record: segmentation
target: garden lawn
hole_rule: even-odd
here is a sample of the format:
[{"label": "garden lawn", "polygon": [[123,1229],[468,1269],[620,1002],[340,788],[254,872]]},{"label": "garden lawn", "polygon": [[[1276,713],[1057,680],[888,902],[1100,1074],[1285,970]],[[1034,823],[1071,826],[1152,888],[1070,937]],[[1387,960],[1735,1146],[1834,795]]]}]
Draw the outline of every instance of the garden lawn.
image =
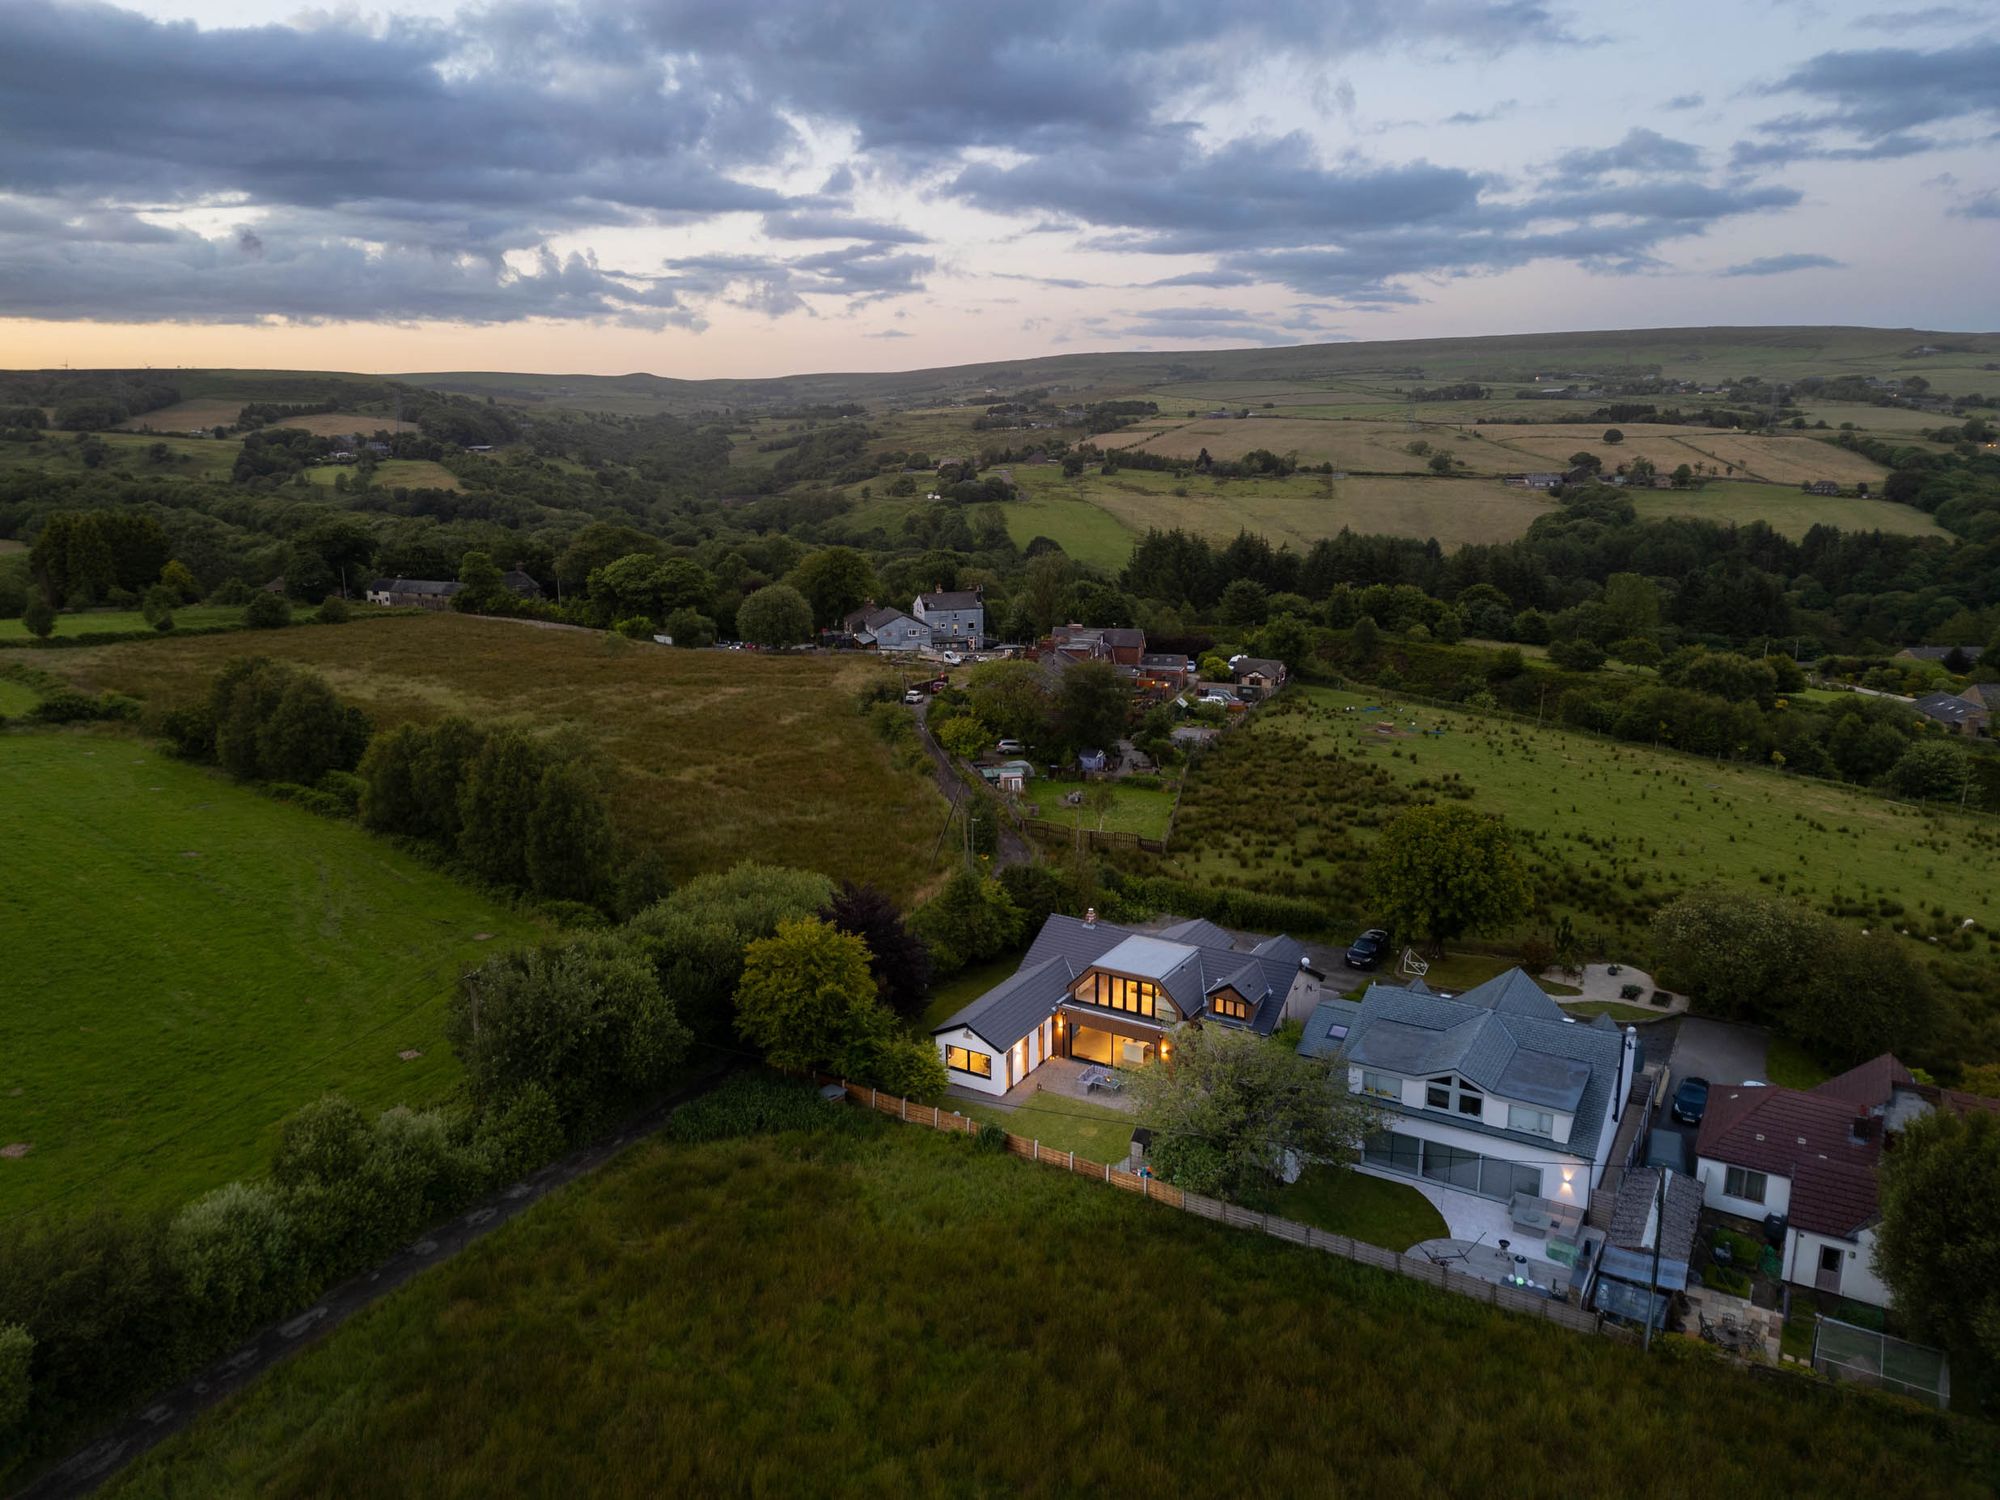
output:
[{"label": "garden lawn", "polygon": [[946,806],[920,754],[900,768],[859,709],[858,692],[884,674],[883,664],[858,652],[835,656],[677,650],[596,632],[434,611],[397,616],[362,605],[351,624],[179,641],[147,642],[53,653],[42,663],[90,691],[116,687],[161,708],[198,700],[223,662],[251,651],[317,668],[343,698],[367,710],[381,727],[457,714],[541,732],[568,725],[582,731],[610,762],[612,816],[636,840],[662,850],[676,881],[748,859],[815,869],[834,877],[874,882],[903,902],[941,878],[933,848]]},{"label": "garden lawn", "polygon": [[1448,1226],[1437,1208],[1415,1188],[1338,1166],[1315,1166],[1305,1171],[1296,1182],[1281,1188],[1273,1207],[1275,1214],[1401,1253],[1426,1240],[1448,1237]]},{"label": "garden lawn", "polygon": [[0,1159],[0,1222],[38,1207],[166,1206],[266,1165],[283,1116],[333,1089],[371,1110],[437,1099],[459,1073],[442,1035],[445,1002],[461,969],[538,934],[532,924],[355,827],[279,803],[123,737],[72,732],[0,735],[0,840],[9,868],[0,890],[0,931],[6,934],[5,984],[0,984],[0,1146],[28,1144],[26,1155]]},{"label": "garden lawn", "polygon": [[[1171,790],[1135,788],[1116,782],[1103,782],[1084,787],[1081,783],[1038,780],[1030,784],[1029,798],[1040,808],[1040,818],[1068,830],[1079,826],[1085,830],[1134,834],[1151,839],[1165,839],[1173,814],[1175,795]],[[1102,811],[1089,800],[1100,786],[1112,790],[1114,798],[1110,806]],[[1087,801],[1080,807],[1062,806],[1063,795],[1082,789]]]},{"label": "garden lawn", "polygon": [[[81,613],[59,613],[52,638],[63,638],[95,633],[150,631],[152,627],[139,610],[95,610]],[[242,607],[195,605],[174,609],[173,618],[177,628],[210,628],[242,625],[243,613]],[[0,642],[26,641],[32,638],[21,618],[0,620]]]},{"label": "garden lawn", "polygon": [[[1222,1226],[938,1133],[873,1120],[853,1131],[635,1148],[597,1179],[565,1189],[263,1377],[112,1481],[107,1495],[402,1496],[748,1494],[780,1496],[1411,1494],[1437,1489],[1495,1495],[1685,1495],[1692,1475],[1704,1494],[1984,1496],[1999,1453],[1992,1429],[1793,1382],[1667,1358],[1509,1314],[1325,1254]],[[1203,1391],[1193,1441],[1174,1435],[1192,1381]]]},{"label": "garden lawn", "polygon": [[1024,1104],[1011,1108],[995,1103],[955,1098],[945,1100],[949,1108],[987,1124],[996,1124],[1014,1134],[1091,1161],[1118,1165],[1129,1157],[1132,1131],[1143,1122],[1133,1111],[1083,1101],[1051,1092],[1038,1092]]}]

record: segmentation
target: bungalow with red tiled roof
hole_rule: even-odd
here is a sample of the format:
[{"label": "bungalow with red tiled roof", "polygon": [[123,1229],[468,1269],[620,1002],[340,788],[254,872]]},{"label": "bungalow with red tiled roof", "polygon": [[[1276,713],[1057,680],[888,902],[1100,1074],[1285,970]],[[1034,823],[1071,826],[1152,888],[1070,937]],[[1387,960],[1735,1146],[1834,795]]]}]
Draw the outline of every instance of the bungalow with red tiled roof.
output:
[{"label": "bungalow with red tiled roof", "polygon": [[2000,1102],[1920,1083],[1893,1055],[1884,1053],[1808,1091],[1746,1084],[1714,1090],[1696,1140],[1697,1168],[1706,1208],[1782,1227],[1781,1275],[1792,1283],[1879,1306],[1888,1306],[1891,1294],[1874,1273],[1873,1256],[1879,1213],[1878,1171],[1885,1147],[1904,1126],[1935,1109],[2000,1108]]}]

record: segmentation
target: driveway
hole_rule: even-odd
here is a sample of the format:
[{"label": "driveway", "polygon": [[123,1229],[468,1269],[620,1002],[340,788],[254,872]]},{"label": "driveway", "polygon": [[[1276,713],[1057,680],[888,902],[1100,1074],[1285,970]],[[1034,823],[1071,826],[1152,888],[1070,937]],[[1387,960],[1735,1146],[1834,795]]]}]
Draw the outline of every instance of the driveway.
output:
[{"label": "driveway", "polygon": [[938,744],[930,732],[927,720],[929,696],[915,707],[914,713],[921,742],[932,760],[936,782],[944,797],[955,805],[965,798],[993,801],[995,805],[981,809],[983,816],[997,820],[997,855],[995,863],[999,866],[1029,864],[1033,857],[1027,841],[999,811],[997,801],[973,790],[959,779],[948,755]]},{"label": "driveway", "polygon": [[1756,1028],[1687,1015],[1673,1024],[1678,1028],[1669,1058],[1670,1084],[1676,1087],[1683,1077],[1700,1076],[1717,1086],[1765,1080],[1767,1041],[1765,1033]]}]

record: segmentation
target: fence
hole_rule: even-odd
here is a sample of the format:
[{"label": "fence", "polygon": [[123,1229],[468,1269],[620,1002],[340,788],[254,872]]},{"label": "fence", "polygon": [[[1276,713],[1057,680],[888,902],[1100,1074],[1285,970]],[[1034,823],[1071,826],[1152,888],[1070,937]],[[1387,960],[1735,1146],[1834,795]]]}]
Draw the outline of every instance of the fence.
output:
[{"label": "fence", "polygon": [[1023,820],[1019,825],[1024,832],[1045,840],[1058,843],[1082,840],[1092,849],[1133,850],[1165,854],[1169,848],[1166,840],[1148,838],[1129,832],[1081,828],[1041,818]]},{"label": "fence", "polygon": [[1813,1367],[1831,1379],[1863,1383],[1917,1399],[1944,1409],[1949,1409],[1950,1387],[1947,1357],[1940,1351],[1832,1318],[1821,1317],[1815,1329]]},{"label": "fence", "polygon": [[[1258,1230],[1273,1237],[1396,1274],[1501,1309],[1540,1317],[1574,1331],[1624,1336],[1594,1313],[1528,1290],[1503,1286],[1461,1273],[1422,1257],[1413,1257],[1298,1222],[1189,1192],[1144,1174],[1132,1173],[1008,1132],[1005,1145],[1010,1154],[1069,1172],[1232,1227]],[[975,1119],[843,1081],[824,1077],[823,1082],[840,1086],[851,1101],[902,1121],[950,1133],[976,1135],[981,1127]]]}]

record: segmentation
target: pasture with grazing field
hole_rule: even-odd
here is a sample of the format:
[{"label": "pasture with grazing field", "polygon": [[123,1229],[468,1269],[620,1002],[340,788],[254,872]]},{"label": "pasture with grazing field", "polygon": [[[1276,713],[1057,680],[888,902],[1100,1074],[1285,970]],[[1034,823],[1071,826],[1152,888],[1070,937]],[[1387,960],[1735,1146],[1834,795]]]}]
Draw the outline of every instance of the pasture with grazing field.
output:
[{"label": "pasture with grazing field", "polygon": [[[1732,467],[1740,478],[1795,485],[1826,478],[1846,486],[1861,481],[1879,485],[1887,471],[1873,461],[1816,437],[1801,435],[1745,435],[1735,431],[1656,424],[1594,424],[1590,426],[1495,426],[1487,429],[1492,442],[1552,467],[1566,467],[1571,454],[1581,451],[1597,455],[1607,472],[1640,458],[1649,459],[1664,476],[1681,464],[1702,465],[1719,476]],[[1602,434],[1613,427],[1625,434],[1622,443],[1603,443]]]},{"label": "pasture with grazing field", "polygon": [[1640,520],[1676,516],[1739,525],[1761,520],[1792,540],[1801,540],[1814,525],[1830,525],[1847,532],[1879,531],[1897,535],[1949,537],[1928,513],[1913,506],[1872,498],[1825,496],[1806,493],[1796,486],[1725,481],[1704,482],[1699,488],[1684,491],[1634,490],[1628,495]]},{"label": "pasture with grazing field", "polygon": [[[1259,1493],[1404,1495],[1438,1487],[1469,1493],[1680,1495],[1692,1473],[1716,1493],[1985,1495],[1997,1452],[1989,1427],[1708,1362],[1646,1357],[1633,1345],[1506,1313],[1322,1253],[1208,1221],[942,1134],[864,1117],[838,1128],[687,1146],[649,1140],[592,1180],[556,1194],[239,1392],[110,1482],[107,1495],[718,1494],[1216,1494]],[[1196,1440],[1172,1436],[1192,1382],[1202,1390]],[[1536,1453],[1546,1478],[1524,1480],[1521,1452]]]},{"label": "pasture with grazing field", "polygon": [[335,1089],[369,1110],[433,1101],[453,1085],[459,1070],[443,1040],[444,1003],[461,969],[537,934],[526,919],[361,830],[264,797],[128,737],[84,733],[0,735],[0,846],[8,850],[8,878],[0,886],[0,931],[7,932],[6,983],[0,986],[0,1146],[29,1149],[0,1159],[0,1221],[49,1205],[165,1207],[265,1165],[287,1113]]},{"label": "pasture with grazing field", "polygon": [[[1431,455],[1445,451],[1476,474],[1500,474],[1520,469],[1520,460],[1469,428],[1426,424],[1412,431],[1406,423],[1253,414],[1250,418],[1182,420],[1148,435],[1144,427],[1114,431],[1091,440],[1108,449],[1131,448],[1193,461],[1204,448],[1214,460],[1235,460],[1256,449],[1295,455],[1301,464],[1330,463],[1341,472],[1426,474]],[[1409,451],[1412,444],[1422,444],[1427,451],[1415,455]]]},{"label": "pasture with grazing field", "polygon": [[[377,463],[373,469],[372,486],[379,489],[409,488],[457,491],[463,488],[459,477],[435,461],[387,459]],[[303,471],[306,479],[314,485],[332,487],[337,476],[344,474],[351,485],[357,482],[356,466],[344,464],[327,464],[310,467]]]},{"label": "pasture with grazing field", "polygon": [[872,881],[906,900],[935,878],[930,854],[946,809],[933,781],[919,769],[899,771],[857,707],[857,692],[887,669],[870,657],[675,650],[604,633],[439,612],[379,619],[364,605],[348,625],[86,648],[52,654],[41,663],[87,689],[118,688],[160,707],[197,700],[223,661],[253,652],[312,666],[381,725],[436,719],[448,713],[535,729],[575,726],[606,755],[611,766],[613,814],[634,837],[663,851],[677,880],[752,858]]},{"label": "pasture with grazing field", "polygon": [[1975,917],[1987,935],[1971,957],[1989,966],[2000,953],[1993,867],[2000,858],[2000,821],[1928,813],[1834,783],[1466,713],[1411,706],[1395,710],[1381,694],[1315,689],[1292,690],[1194,767],[1184,791],[1169,865],[1184,876],[1322,899],[1337,920],[1365,918],[1364,865],[1380,829],[1412,794],[1429,797],[1451,783],[1471,788],[1469,806],[1504,815],[1517,833],[1544,899],[1624,954],[1639,940],[1653,905],[1703,882],[1791,895],[1823,909],[1836,898],[1867,903],[1875,915],[1858,924],[1880,926],[1888,915],[1928,932],[1935,903],[1951,923]]}]

